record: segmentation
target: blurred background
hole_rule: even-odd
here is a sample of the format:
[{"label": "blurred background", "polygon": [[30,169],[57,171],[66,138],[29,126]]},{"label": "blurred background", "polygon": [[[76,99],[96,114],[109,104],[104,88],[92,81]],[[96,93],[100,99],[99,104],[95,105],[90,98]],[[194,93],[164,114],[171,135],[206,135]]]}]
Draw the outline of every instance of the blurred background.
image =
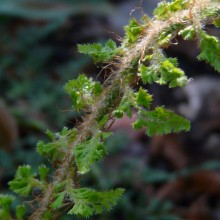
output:
[{"label": "blurred background", "polygon": [[[36,142],[46,139],[45,130],[49,129],[55,132],[61,130],[63,126],[72,128],[80,117],[77,113],[72,111],[70,100],[64,92],[63,86],[69,79],[76,78],[79,73],[85,73],[95,78],[101,70],[95,66],[90,58],[77,53],[76,45],[81,43],[104,42],[110,38],[118,42],[124,35],[123,26],[127,24],[131,15],[138,18],[145,13],[151,15],[159,0],[143,0],[141,6],[138,0],[20,0],[0,0],[0,137],[0,188],[1,194],[7,192],[7,182],[12,179],[18,166],[24,164],[31,164],[35,170],[39,164],[46,162],[35,152]],[[105,220],[115,219],[126,220],[220,220],[220,214],[220,81],[220,76],[210,66],[196,60],[199,50],[195,42],[183,41],[178,38],[176,43],[164,52],[169,56],[178,57],[180,65],[193,80],[184,89],[169,89],[165,86],[150,85],[146,88],[154,95],[154,106],[163,105],[187,117],[192,123],[192,128],[190,132],[150,138],[146,137],[143,131],[135,132],[130,127],[132,120],[125,117],[121,120],[117,120],[111,129],[115,131],[115,135],[107,141],[108,157],[103,161],[93,166],[91,173],[81,179],[82,186],[89,186],[102,190],[121,186],[126,189],[126,194],[114,210],[101,216],[96,216],[90,219]],[[205,30],[216,36],[220,37],[220,30],[208,25]],[[71,216],[63,216],[61,220],[78,219]]]}]

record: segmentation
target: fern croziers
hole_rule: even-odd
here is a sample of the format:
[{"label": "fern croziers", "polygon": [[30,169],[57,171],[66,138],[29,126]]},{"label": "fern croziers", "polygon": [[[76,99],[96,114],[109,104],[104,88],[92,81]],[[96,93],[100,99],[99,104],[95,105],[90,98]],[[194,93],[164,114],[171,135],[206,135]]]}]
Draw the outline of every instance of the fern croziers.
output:
[{"label": "fern croziers", "polygon": [[[166,85],[170,88],[181,87],[187,84],[189,80],[182,69],[178,68],[178,62],[176,58],[166,57],[162,50],[170,46],[174,38],[179,35],[186,40],[196,40],[201,50],[198,59],[210,63],[214,69],[220,72],[220,43],[219,39],[206,33],[205,27],[208,23],[220,27],[220,5],[219,0],[175,0],[169,3],[164,1],[160,3],[154,12],[154,17],[150,18],[146,15],[139,21],[131,19],[129,25],[125,27],[125,37],[118,48],[113,40],[108,40],[105,45],[99,44],[78,45],[79,52],[91,56],[96,64],[110,65],[111,72],[103,85],[82,74],[77,79],[71,80],[65,85],[65,91],[69,94],[72,101],[74,110],[83,112],[84,116],[83,122],[73,129],[64,128],[58,133],[46,132],[50,140],[47,144],[41,141],[37,144],[37,151],[51,162],[53,168],[50,169],[44,165],[40,165],[37,173],[33,172],[31,166],[27,165],[19,166],[14,179],[9,182],[10,189],[21,197],[31,198],[31,203],[24,202],[16,207],[16,213],[10,213],[10,206],[15,198],[10,195],[0,195],[0,219],[15,219],[50,220],[59,218],[63,211],[69,214],[84,217],[89,217],[96,214],[100,214],[105,210],[109,211],[115,206],[125,190],[121,188],[101,192],[90,188],[80,186],[79,179],[90,170],[91,165],[106,156],[105,141],[112,133],[106,131],[110,120],[114,118],[121,118],[125,114],[130,118],[135,111],[137,115],[137,119],[132,125],[134,129],[146,128],[146,135],[152,136],[190,130],[190,124],[188,120],[161,106],[152,109],[151,105],[153,98],[146,89],[140,87],[136,90],[139,80],[144,84],[157,83],[161,85]],[[28,209],[27,204],[31,204]]]}]

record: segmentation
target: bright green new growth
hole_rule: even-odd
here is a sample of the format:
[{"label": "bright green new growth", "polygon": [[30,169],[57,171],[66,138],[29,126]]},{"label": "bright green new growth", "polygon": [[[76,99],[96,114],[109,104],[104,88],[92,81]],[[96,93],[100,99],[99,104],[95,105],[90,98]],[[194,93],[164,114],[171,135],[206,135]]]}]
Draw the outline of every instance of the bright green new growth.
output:
[{"label": "bright green new growth", "polygon": [[194,39],[196,35],[196,31],[194,27],[191,25],[189,26],[184,29],[180,31],[179,32],[178,34],[183,37],[184,40],[192,40]]},{"label": "bright green new growth", "polygon": [[143,111],[143,110],[139,112],[137,121],[133,124],[134,129],[139,129],[145,127],[147,128],[147,132],[146,130],[148,136],[159,135],[173,133],[171,132],[189,131],[190,127],[190,125],[189,121],[180,116],[175,114],[172,112],[167,110],[162,107],[157,107],[155,110],[151,111]]},{"label": "bright green new growth", "polygon": [[141,87],[140,88],[137,94],[136,95],[136,103],[138,103],[138,105],[142,106],[148,109],[149,109],[152,102],[152,95],[151,95],[145,90]]},{"label": "bright green new growth", "polygon": [[[95,82],[90,78],[89,80],[85,75],[81,75],[75,80],[70,80],[65,86],[65,90],[70,96],[73,103],[73,107],[78,111],[87,107],[91,106],[92,102],[93,104],[93,99],[101,94],[102,90],[102,86],[97,82]],[[86,47],[89,47],[89,45],[86,45]],[[92,48],[94,46],[93,44]]]},{"label": "bright green new growth", "polygon": [[86,188],[82,188],[80,189],[72,189],[70,192],[70,198],[72,198],[75,204],[73,208],[69,211],[69,214],[74,214],[76,215],[88,217],[95,214],[99,214],[106,210],[109,211],[114,206],[115,206],[118,200],[122,195],[124,193],[124,189],[119,188],[115,190],[112,190],[104,192],[98,192],[94,190]]},{"label": "bright green new growth", "polygon": [[[105,45],[97,44],[78,45],[79,52],[90,55],[96,63],[108,63],[113,67],[110,75],[105,82],[105,87],[98,82],[83,74],[76,79],[69,81],[65,86],[65,91],[69,94],[72,101],[74,110],[82,112],[84,118],[83,122],[73,129],[64,128],[61,132],[55,134],[48,130],[47,134],[51,141],[47,143],[40,141],[37,145],[37,151],[50,162],[53,170],[43,165],[39,166],[38,173],[34,173],[29,165],[19,166],[14,179],[9,182],[10,189],[21,196],[30,196],[37,189],[39,195],[35,198],[36,208],[28,219],[33,220],[51,220],[65,207],[68,214],[85,217],[111,210],[125,191],[120,188],[102,192],[80,186],[79,178],[90,170],[92,165],[106,156],[105,140],[112,134],[106,131],[111,118],[121,118],[125,114],[131,118],[134,111],[138,119],[132,124],[135,129],[145,128],[148,136],[167,134],[172,132],[189,131],[190,125],[188,120],[162,107],[152,108],[153,97],[144,87],[135,88],[140,80],[145,84],[157,83],[161,85],[166,85],[171,88],[184,86],[189,82],[183,70],[178,67],[177,58],[167,58],[162,49],[168,47],[177,35],[181,36],[186,40],[197,40],[201,49],[198,59],[207,61],[220,73],[220,52],[219,39],[206,33],[204,29],[206,24],[213,24],[219,28],[219,0],[175,0],[169,3],[162,1],[155,10],[153,19],[144,16],[140,22],[133,18],[125,28],[126,35],[118,48],[111,39]],[[19,220],[24,219],[26,208],[22,205],[17,206],[15,215],[10,213],[10,206],[15,197],[0,194],[0,219],[8,220],[16,217]]]},{"label": "bright green new growth", "polygon": [[220,72],[220,41],[217,37],[211,36],[206,33],[203,31],[201,31],[200,38],[200,42],[201,52],[198,57],[199,60],[203,60],[208,62],[209,63],[213,66],[215,70]]},{"label": "bright green new growth", "polygon": [[138,39],[140,35],[143,30],[143,25],[142,27],[135,18],[132,18],[130,21],[129,25],[124,27],[126,34],[126,38],[125,42],[129,43],[133,43]]},{"label": "bright green new growth", "polygon": [[92,57],[95,63],[101,63],[106,62],[112,59],[119,51],[119,50],[117,47],[115,42],[111,40],[108,40],[105,45],[104,47],[100,44],[99,43],[95,44],[82,45],[78,45],[78,51],[81,53],[86,54]]},{"label": "bright green new growth", "polygon": [[191,1],[183,0],[176,0],[169,3],[165,2],[167,1],[160,2],[158,6],[154,11],[154,13],[153,13],[156,18],[162,20],[168,19],[171,15],[172,17],[172,13],[180,10],[187,9],[188,6],[189,8],[189,2]]},{"label": "bright green new growth", "polygon": [[15,198],[13,196],[9,195],[4,195],[0,194],[0,215],[1,219],[10,220],[10,207]]},{"label": "bright green new growth", "polygon": [[[10,195],[6,195],[0,194],[0,215],[1,219],[7,220],[11,220],[10,207],[13,202],[14,202],[15,198],[14,196]],[[16,208],[15,213],[17,220],[23,220],[26,211],[26,207],[23,205],[18,205]]]},{"label": "bright green new growth", "polygon": [[74,215],[88,217],[95,214],[99,214],[106,210],[108,211],[114,206],[115,206],[118,200],[122,195],[124,191],[125,190],[120,188],[113,190],[106,191],[104,192],[100,192],[87,188],[82,188],[76,189],[72,188],[68,188],[63,192],[58,194],[55,199],[51,206],[52,209],[57,209],[61,207],[62,207],[64,198],[68,198],[68,200],[75,204],[74,205],[69,211],[68,214],[76,214]]},{"label": "bright green new growth", "polygon": [[187,84],[188,80],[186,76],[185,75],[184,71],[177,67],[177,60],[172,58],[168,58],[163,61],[159,62],[158,66],[152,65],[146,68],[146,66],[142,64],[139,69],[141,78],[142,78],[143,83],[151,83],[155,82],[161,85],[165,85],[168,84],[169,88],[180,87],[181,87]]},{"label": "bright green new growth", "polygon": [[64,127],[61,132],[55,134],[48,130],[47,131],[46,133],[47,135],[51,140],[52,141],[46,144],[42,141],[39,141],[37,145],[37,152],[41,155],[51,160],[52,161],[60,161],[65,152],[66,147],[74,140],[76,135],[76,131],[75,129],[71,129],[69,130],[68,128]]},{"label": "bright green new growth", "polygon": [[23,196],[28,196],[32,189],[36,186],[40,186],[40,182],[35,178],[36,174],[33,174],[31,170],[31,166],[27,165],[25,166],[19,166],[14,179],[11,181],[9,183],[10,188],[15,192]]},{"label": "bright green new growth", "polygon": [[111,135],[111,132],[101,132],[101,131],[98,133],[90,139],[80,144],[76,145],[74,149],[73,150],[74,155],[75,155],[79,173],[83,173],[81,174],[88,172],[90,168],[93,163],[98,161],[103,158],[106,154],[106,150],[103,141]]}]

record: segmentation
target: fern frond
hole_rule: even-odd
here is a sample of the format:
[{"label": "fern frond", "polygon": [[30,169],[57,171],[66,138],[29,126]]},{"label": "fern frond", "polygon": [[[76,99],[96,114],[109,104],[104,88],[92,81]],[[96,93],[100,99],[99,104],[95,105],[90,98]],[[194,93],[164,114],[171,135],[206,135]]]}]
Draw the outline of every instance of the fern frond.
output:
[{"label": "fern frond", "polygon": [[93,99],[97,96],[101,94],[102,90],[102,85],[101,87],[100,83],[94,81],[90,78],[88,78],[84,75],[82,74],[75,80],[70,80],[65,86],[65,91],[68,93],[72,100],[74,109],[78,111],[81,110],[86,107],[91,105],[93,103]]},{"label": "fern frond", "polygon": [[103,142],[106,138],[110,136],[112,134],[109,132],[100,132],[94,136],[90,139],[80,144],[76,145],[76,146],[73,150],[78,168],[78,171],[83,174],[89,171],[90,167],[94,162],[98,161],[103,158],[106,154],[106,150]]},{"label": "fern frond", "polygon": [[143,111],[139,112],[137,121],[133,123],[133,127],[136,129],[140,129],[141,128],[146,127],[147,131],[146,132],[148,136],[159,135],[173,133],[171,132],[189,131],[190,127],[190,125],[189,121],[182,117],[162,107],[157,107],[155,110],[151,111]]},{"label": "fern frond", "polygon": [[28,196],[32,189],[36,186],[41,186],[40,182],[35,178],[36,174],[33,174],[31,168],[31,166],[27,165],[23,165],[25,166],[19,166],[14,179],[13,180],[9,182],[10,189],[19,194],[23,196]]},{"label": "fern frond", "polygon": [[73,214],[84,217],[90,217],[91,215],[98,214],[102,213],[105,210],[109,211],[111,209],[116,205],[118,200],[122,195],[124,193],[124,189],[119,188],[114,190],[111,190],[103,192],[98,192],[94,190],[87,188],[82,188],[78,189],[72,189],[69,193],[70,199],[74,200],[74,205],[72,209],[67,213],[69,214]]},{"label": "fern frond", "polygon": [[103,46],[99,43],[80,45],[78,45],[78,51],[81,53],[86,54],[92,57],[95,63],[103,63],[108,61],[114,57],[119,51],[119,50],[117,47],[115,42],[111,40],[108,40],[105,45],[106,46]]},{"label": "fern frond", "polygon": [[200,44],[201,52],[198,56],[199,61],[200,60],[203,60],[209,63],[213,66],[216,71],[220,72],[220,41],[217,37],[208,35],[208,34],[203,31],[202,31],[200,35]]}]

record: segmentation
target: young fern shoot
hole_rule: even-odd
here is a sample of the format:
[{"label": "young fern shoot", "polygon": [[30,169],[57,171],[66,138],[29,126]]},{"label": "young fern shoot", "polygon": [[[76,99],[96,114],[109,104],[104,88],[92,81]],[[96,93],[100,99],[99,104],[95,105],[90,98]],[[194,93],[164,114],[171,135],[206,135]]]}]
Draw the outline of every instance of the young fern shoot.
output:
[{"label": "young fern shoot", "polygon": [[144,84],[157,83],[161,85],[166,85],[170,88],[185,86],[189,81],[183,70],[178,67],[178,62],[176,58],[166,57],[162,50],[170,46],[174,38],[179,35],[186,40],[196,40],[201,50],[198,59],[210,63],[214,69],[220,72],[220,42],[218,38],[205,32],[205,25],[210,24],[220,27],[220,5],[219,0],[175,0],[171,2],[162,1],[154,11],[154,17],[150,18],[145,15],[141,20],[131,19],[129,25],[125,27],[125,37],[118,48],[113,40],[107,41],[105,45],[97,44],[78,45],[78,51],[92,57],[95,63],[110,63],[113,68],[104,85],[82,74],[77,79],[71,80],[65,85],[65,91],[70,95],[74,110],[85,112],[84,120],[78,127],[71,129],[64,128],[61,132],[53,134],[50,130],[47,134],[51,141],[47,143],[40,141],[37,146],[37,152],[52,163],[53,171],[44,165],[39,166],[38,173],[34,173],[29,165],[19,166],[14,179],[9,182],[10,189],[20,196],[29,198],[36,189],[40,192],[33,200],[34,208],[25,211],[25,205],[18,205],[15,215],[9,212],[14,196],[0,195],[0,219],[19,219],[46,220],[55,219],[63,210],[67,210],[68,214],[84,217],[89,217],[96,214],[100,214],[105,210],[109,211],[115,206],[124,192],[123,188],[112,189],[102,192],[85,187],[81,187],[79,180],[85,173],[89,172],[91,165],[100,160],[106,155],[105,141],[112,133],[104,131],[107,123],[113,118],[120,118],[125,114],[130,118],[134,109],[137,113],[137,119],[132,125],[134,129],[146,128],[146,134],[150,136],[190,130],[190,124],[188,120],[161,106],[152,109],[151,104],[153,99],[151,94],[141,86],[136,92],[134,82],[140,81]]}]

